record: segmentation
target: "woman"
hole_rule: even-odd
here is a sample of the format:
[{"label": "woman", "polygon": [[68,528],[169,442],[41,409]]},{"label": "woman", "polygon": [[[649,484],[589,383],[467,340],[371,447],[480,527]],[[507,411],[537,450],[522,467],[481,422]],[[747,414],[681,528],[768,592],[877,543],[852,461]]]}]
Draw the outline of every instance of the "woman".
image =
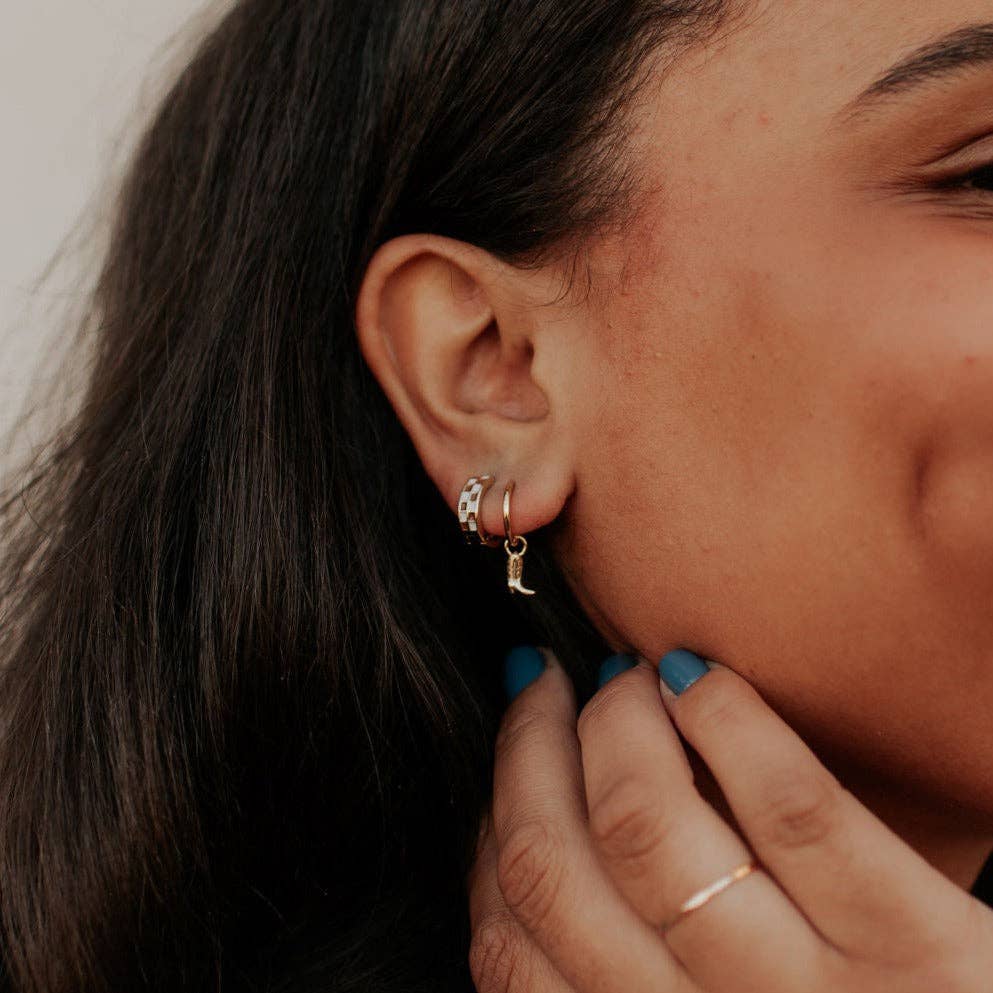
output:
[{"label": "woman", "polygon": [[[990,735],[993,557],[992,192],[993,6],[980,2],[653,0],[395,0],[354,4],[241,0],[205,40],[164,101],[135,156],[86,329],[95,360],[80,410],[9,498],[5,605],[0,894],[6,988],[33,993],[103,990],[441,991],[446,990],[985,990],[993,980],[991,910],[968,893],[993,847]],[[698,793],[674,727],[694,746]]]}]

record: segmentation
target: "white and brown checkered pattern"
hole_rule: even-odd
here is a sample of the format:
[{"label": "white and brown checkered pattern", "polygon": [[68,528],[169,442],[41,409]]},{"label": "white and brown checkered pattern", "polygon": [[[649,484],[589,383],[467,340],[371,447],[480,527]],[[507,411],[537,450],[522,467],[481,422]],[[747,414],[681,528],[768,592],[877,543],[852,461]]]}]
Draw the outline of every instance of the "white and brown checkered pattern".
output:
[{"label": "white and brown checkered pattern", "polygon": [[471,477],[466,483],[460,495],[458,506],[458,514],[460,525],[465,536],[467,543],[472,543],[474,537],[482,544],[483,538],[478,520],[479,506],[482,497],[494,481],[492,476],[485,475],[481,477]]}]

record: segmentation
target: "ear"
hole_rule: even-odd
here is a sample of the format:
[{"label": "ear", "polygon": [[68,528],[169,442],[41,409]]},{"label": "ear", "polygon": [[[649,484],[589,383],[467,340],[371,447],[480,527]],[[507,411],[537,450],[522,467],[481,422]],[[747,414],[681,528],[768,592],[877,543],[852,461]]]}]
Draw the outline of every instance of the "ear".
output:
[{"label": "ear", "polygon": [[405,235],[381,245],[369,263],[356,302],[354,318],[361,352],[409,435],[426,469],[455,515],[461,490],[469,476],[491,474],[497,479],[478,514],[487,532],[503,535],[502,492],[509,479],[516,480],[511,511],[514,532],[521,535],[555,520],[574,489],[573,433],[568,398],[576,393],[577,355],[571,347],[569,323],[552,303],[554,276],[548,271],[518,269],[467,243],[434,235]]}]

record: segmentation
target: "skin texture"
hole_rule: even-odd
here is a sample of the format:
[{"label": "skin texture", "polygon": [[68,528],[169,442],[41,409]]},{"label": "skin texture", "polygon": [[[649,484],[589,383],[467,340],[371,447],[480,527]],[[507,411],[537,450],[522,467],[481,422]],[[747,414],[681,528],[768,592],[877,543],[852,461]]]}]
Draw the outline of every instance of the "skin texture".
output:
[{"label": "skin texture", "polygon": [[[889,99],[858,123],[845,118],[846,105],[889,65],[930,39],[965,24],[993,20],[993,2],[779,2],[758,4],[727,36],[686,57],[642,97],[630,150],[644,179],[638,223],[603,235],[587,247],[593,291],[559,298],[561,271],[520,272],[465,244],[429,235],[398,238],[381,248],[369,266],[355,314],[362,350],[454,513],[464,479],[482,471],[515,481],[514,527],[523,534],[564,514],[569,529],[557,552],[583,604],[614,646],[655,662],[668,648],[687,647],[740,673],[862,801],[955,883],[967,888],[993,846],[993,610],[993,192],[932,189],[934,179],[993,161],[993,65]],[[481,516],[488,531],[501,531],[499,496],[492,495]]]}]

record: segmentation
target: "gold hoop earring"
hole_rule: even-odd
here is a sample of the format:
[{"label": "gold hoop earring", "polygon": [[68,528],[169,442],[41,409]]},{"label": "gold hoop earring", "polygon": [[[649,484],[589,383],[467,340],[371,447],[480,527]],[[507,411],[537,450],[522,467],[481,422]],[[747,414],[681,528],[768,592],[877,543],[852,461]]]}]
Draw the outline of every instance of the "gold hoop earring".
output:
[{"label": "gold hoop earring", "polygon": [[493,475],[483,475],[478,477],[474,476],[468,479],[461,492],[458,503],[458,514],[459,522],[467,544],[472,544],[474,539],[481,545],[495,547],[500,544],[500,538],[485,531],[478,517],[480,502],[494,482]]},{"label": "gold hoop earring", "polygon": [[507,569],[507,580],[508,588],[511,593],[520,593],[526,595],[534,595],[536,591],[526,588],[522,584],[523,557],[527,549],[527,541],[523,535],[514,535],[510,518],[510,500],[515,484],[511,479],[505,489],[503,499],[503,516],[505,535],[504,548],[508,556]]}]

